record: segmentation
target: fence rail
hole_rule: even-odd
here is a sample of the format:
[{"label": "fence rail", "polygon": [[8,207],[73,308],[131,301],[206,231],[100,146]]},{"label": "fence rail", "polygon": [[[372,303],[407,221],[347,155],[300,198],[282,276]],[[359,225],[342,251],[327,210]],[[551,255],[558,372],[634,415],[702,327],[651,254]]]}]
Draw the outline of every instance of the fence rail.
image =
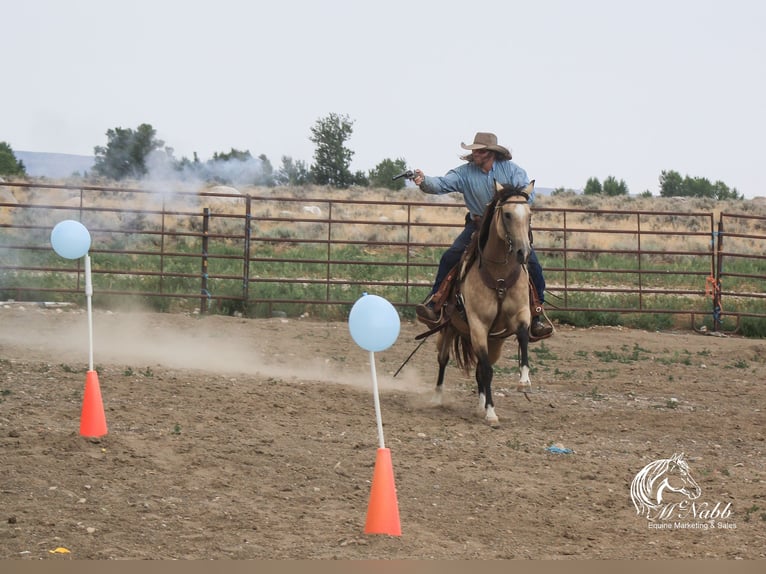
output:
[{"label": "fence rail", "polygon": [[[290,314],[307,313],[330,306],[348,308],[364,290],[379,293],[406,311],[428,294],[440,255],[463,225],[464,205],[454,202],[337,199],[330,197],[296,197],[266,193],[249,195],[227,192],[194,192],[5,182],[0,191],[0,299],[65,301],[84,290],[83,262],[60,259],[52,251],[49,240],[52,227],[64,218],[80,220],[90,231],[95,304],[115,305],[124,300],[138,300],[162,309],[193,305],[200,313],[238,311],[254,315],[283,311]],[[765,318],[766,217],[747,214],[672,211],[668,212],[535,207],[533,216],[534,242],[547,276],[546,305],[550,312],[656,313],[708,318],[716,331],[725,316],[738,324],[741,317]]]}]

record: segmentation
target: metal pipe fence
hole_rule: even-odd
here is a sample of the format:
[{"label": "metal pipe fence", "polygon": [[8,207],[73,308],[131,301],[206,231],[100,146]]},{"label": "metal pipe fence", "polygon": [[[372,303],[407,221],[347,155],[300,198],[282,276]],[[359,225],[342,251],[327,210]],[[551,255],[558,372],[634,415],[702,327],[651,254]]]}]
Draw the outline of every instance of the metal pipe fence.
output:
[{"label": "metal pipe fence", "polygon": [[[255,316],[282,313],[288,315],[345,313],[362,292],[376,292],[407,312],[429,292],[440,256],[462,227],[466,208],[459,202],[367,200],[291,195],[283,188],[253,195],[219,191],[196,192],[170,187],[158,190],[4,182],[0,203],[0,299],[43,301],[73,300],[84,288],[83,262],[60,259],[50,248],[50,230],[59,220],[78,219],[90,230],[94,304],[108,307],[138,302],[159,310],[238,313]],[[625,314],[648,313],[708,318],[717,331],[725,316],[739,323],[741,317],[766,318],[766,217],[749,214],[534,207],[533,214],[534,245],[546,272],[546,307],[550,314],[587,313]]]}]

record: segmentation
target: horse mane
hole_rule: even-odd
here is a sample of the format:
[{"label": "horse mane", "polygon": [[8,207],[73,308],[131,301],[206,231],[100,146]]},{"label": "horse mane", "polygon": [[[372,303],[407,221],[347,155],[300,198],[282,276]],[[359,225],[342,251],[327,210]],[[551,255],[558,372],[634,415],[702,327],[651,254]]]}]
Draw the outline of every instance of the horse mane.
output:
[{"label": "horse mane", "polygon": [[642,514],[658,507],[657,503],[652,498],[654,483],[667,469],[672,460],[669,459],[660,459],[652,462],[645,466],[634,478],[631,485],[631,495],[638,514]]}]

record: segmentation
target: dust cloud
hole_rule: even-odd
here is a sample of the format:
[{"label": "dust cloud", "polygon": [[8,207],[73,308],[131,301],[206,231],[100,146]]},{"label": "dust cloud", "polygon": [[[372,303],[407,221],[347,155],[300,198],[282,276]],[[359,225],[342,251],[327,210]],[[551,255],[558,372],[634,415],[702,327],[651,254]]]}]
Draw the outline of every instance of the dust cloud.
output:
[{"label": "dust cloud", "polygon": [[[257,320],[218,316],[173,315],[144,312],[94,312],[93,323],[94,366],[97,371],[99,363],[125,366],[137,371],[153,366],[235,375],[249,375],[371,388],[370,354],[356,346],[343,324],[308,324],[298,319],[281,319]],[[28,306],[17,304],[0,308],[0,350],[5,358],[16,347],[32,352],[42,361],[66,364],[74,368],[88,364],[88,315],[82,310],[45,309],[33,303]],[[422,392],[425,383],[412,371],[403,370],[395,379],[389,363],[383,368],[376,359],[376,374],[380,389]],[[333,354],[326,344],[331,339],[343,353]],[[296,336],[293,342],[283,334],[292,330]]]}]

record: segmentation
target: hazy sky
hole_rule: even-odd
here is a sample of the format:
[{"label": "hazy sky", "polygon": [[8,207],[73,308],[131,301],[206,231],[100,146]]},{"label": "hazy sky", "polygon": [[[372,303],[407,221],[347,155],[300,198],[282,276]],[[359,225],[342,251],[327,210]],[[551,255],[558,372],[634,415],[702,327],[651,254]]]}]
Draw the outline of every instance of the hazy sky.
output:
[{"label": "hazy sky", "polygon": [[460,141],[471,142],[475,131],[493,131],[540,187],[582,188],[589,177],[624,179],[632,193],[658,191],[661,170],[722,181],[749,197],[766,195],[766,144],[766,3],[755,0],[648,0],[628,2],[613,0],[491,0],[471,1],[257,0],[0,0],[2,75],[0,94],[0,138],[18,151],[40,151],[92,155],[94,146],[105,145],[107,129],[150,123],[179,159],[197,152],[202,161],[233,148],[266,155],[276,168],[284,155],[311,164],[314,148],[309,139],[311,125],[332,112],[348,115],[355,123],[347,146],[355,152],[351,169],[368,171],[385,158],[400,158],[434,176],[460,164]]}]

